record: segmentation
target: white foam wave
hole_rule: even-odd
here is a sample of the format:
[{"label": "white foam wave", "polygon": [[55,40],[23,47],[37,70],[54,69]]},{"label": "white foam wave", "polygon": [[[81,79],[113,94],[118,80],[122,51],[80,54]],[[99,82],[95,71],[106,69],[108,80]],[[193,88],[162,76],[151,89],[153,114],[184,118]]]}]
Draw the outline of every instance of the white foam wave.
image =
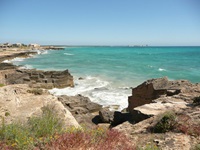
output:
[{"label": "white foam wave", "polygon": [[4,60],[3,63],[11,63],[11,61],[9,60]]},{"label": "white foam wave", "polygon": [[75,54],[68,53],[64,53],[64,55],[70,55],[68,56],[73,55]]},{"label": "white foam wave", "polygon": [[47,50],[35,50],[33,51],[37,52],[38,55],[45,54],[49,53],[48,52]]},{"label": "white foam wave", "polygon": [[23,65],[25,66],[21,66],[20,69],[32,69],[34,68],[30,65]]},{"label": "white foam wave", "polygon": [[166,71],[166,69],[160,68],[159,67],[158,71]]},{"label": "white foam wave", "polygon": [[11,62],[17,62],[24,61],[25,58],[15,57],[17,58],[12,59]]},{"label": "white foam wave", "polygon": [[129,89],[125,89],[112,87],[108,81],[105,81],[99,78],[90,76],[88,76],[82,80],[75,80],[75,87],[71,88],[72,87],[68,87],[63,89],[59,89],[55,88],[51,90],[49,90],[50,93],[58,96],[59,95],[63,95],[74,96],[78,94],[88,97],[92,100],[91,101],[98,103],[104,106],[119,105],[119,110],[123,110],[122,109],[127,107],[128,103],[128,97],[131,93],[131,90]]}]

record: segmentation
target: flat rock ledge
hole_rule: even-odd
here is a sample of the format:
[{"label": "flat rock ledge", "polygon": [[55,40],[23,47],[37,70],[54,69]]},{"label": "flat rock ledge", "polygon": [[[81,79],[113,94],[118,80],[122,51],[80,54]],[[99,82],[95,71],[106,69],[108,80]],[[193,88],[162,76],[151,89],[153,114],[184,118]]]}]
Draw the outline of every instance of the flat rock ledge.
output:
[{"label": "flat rock ledge", "polygon": [[74,86],[73,77],[69,72],[68,70],[62,71],[43,71],[32,69],[26,70],[28,69],[7,69],[5,70],[0,70],[0,83],[5,85],[16,84],[27,84],[31,87],[38,88],[52,89],[53,88],[61,88],[68,87],[68,86],[72,87]]}]

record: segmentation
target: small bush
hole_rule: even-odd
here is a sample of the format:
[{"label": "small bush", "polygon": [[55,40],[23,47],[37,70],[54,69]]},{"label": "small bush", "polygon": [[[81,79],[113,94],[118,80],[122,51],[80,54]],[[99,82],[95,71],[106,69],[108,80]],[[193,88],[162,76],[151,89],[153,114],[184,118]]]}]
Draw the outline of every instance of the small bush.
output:
[{"label": "small bush", "polygon": [[63,124],[62,123],[55,112],[53,110],[55,109],[49,106],[47,106],[43,108],[43,113],[41,117],[34,117],[30,118],[29,122],[28,123],[30,127],[31,132],[35,133],[34,134],[34,136],[39,137],[48,136],[52,136],[57,132],[61,131],[62,129]]},{"label": "small bush", "polygon": [[142,148],[138,148],[138,150],[160,150],[160,148],[156,145],[151,143],[149,144],[148,144]]},{"label": "small bush", "polygon": [[24,150],[25,149],[29,150],[34,148],[34,147],[42,142],[48,142],[52,138],[55,133],[63,131],[62,130],[62,123],[58,118],[55,112],[54,113],[54,108],[49,106],[45,106],[43,110],[43,113],[41,117],[33,117],[29,120],[28,124],[14,123],[7,125],[5,125],[4,119],[2,116],[2,123],[0,127],[0,149],[7,149],[7,147],[10,147],[14,149]]},{"label": "small bush", "polygon": [[33,141],[31,137],[29,135],[30,131],[29,133],[28,129],[21,124],[19,123],[12,123],[14,124],[6,125],[2,125],[1,129],[0,130],[0,139],[1,141],[5,141],[5,143],[9,146],[16,147],[18,149],[30,149],[32,147],[32,143]]},{"label": "small bush", "polygon": [[173,130],[175,126],[176,122],[176,117],[174,113],[172,112],[167,112],[163,114],[160,118],[157,123],[153,128],[153,132],[158,133],[163,133]]},{"label": "small bush", "polygon": [[9,112],[5,112],[5,115],[6,117],[11,115],[10,114]]},{"label": "small bush", "polygon": [[195,97],[193,100],[193,104],[198,105],[200,105],[200,95],[199,97]]},{"label": "small bush", "polygon": [[28,93],[31,93],[35,95],[42,95],[43,94],[43,90],[41,89],[33,89],[31,90],[27,90]]},{"label": "small bush", "polygon": [[0,87],[6,86],[5,85],[0,83]]}]

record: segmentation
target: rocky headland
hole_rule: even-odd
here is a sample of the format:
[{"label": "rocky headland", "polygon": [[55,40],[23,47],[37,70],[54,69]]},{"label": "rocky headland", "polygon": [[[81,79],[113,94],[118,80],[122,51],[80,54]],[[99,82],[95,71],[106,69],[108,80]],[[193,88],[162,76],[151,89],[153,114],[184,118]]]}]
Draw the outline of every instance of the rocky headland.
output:
[{"label": "rocky headland", "polygon": [[68,70],[62,71],[44,71],[32,69],[21,69],[17,66],[7,63],[3,63],[4,60],[12,59],[16,57],[29,57],[30,54],[37,54],[31,51],[21,52],[14,52],[6,53],[0,54],[0,116],[5,119],[6,124],[19,120],[26,122],[31,116],[37,116],[41,115],[43,107],[48,105],[54,107],[58,114],[60,119],[63,120],[66,126],[70,126],[79,127],[83,125],[89,128],[100,126],[107,128],[113,128],[122,132],[131,138],[131,142],[139,147],[145,147],[147,145],[154,145],[160,149],[169,150],[177,150],[181,149],[186,150],[192,149],[199,143],[200,139],[200,83],[193,84],[186,80],[169,81],[166,77],[148,80],[136,87],[132,89],[132,96],[127,97],[128,105],[122,112],[118,111],[111,111],[107,108],[93,102],[88,98],[80,95],[74,96],[55,96],[50,94],[47,89],[55,88],[74,87],[73,77]]}]

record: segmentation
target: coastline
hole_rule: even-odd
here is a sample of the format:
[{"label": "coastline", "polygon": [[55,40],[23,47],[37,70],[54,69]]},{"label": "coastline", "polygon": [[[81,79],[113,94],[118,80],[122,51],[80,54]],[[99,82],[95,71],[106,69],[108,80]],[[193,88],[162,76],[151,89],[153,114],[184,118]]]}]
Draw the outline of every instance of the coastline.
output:
[{"label": "coastline", "polygon": [[[108,129],[115,129],[124,133],[134,141],[131,142],[135,145],[143,146],[147,143],[150,142],[161,148],[171,148],[184,149],[186,144],[188,150],[192,147],[197,144],[200,139],[200,135],[198,131],[200,127],[198,123],[199,120],[198,115],[200,111],[200,106],[193,103],[193,99],[200,97],[200,84],[193,84],[188,81],[184,80],[169,81],[166,77],[148,80],[136,87],[132,89],[132,95],[127,100],[129,104],[128,108],[121,111],[111,111],[107,108],[102,108],[102,106],[96,103],[91,102],[88,98],[80,95],[74,96],[55,96],[49,93],[46,89],[53,88],[52,81],[55,82],[54,79],[49,78],[49,74],[56,78],[61,77],[62,82],[66,81],[70,78],[72,79],[68,73],[64,74],[58,71],[52,71],[47,73],[44,71],[39,71],[35,69],[19,69],[19,66],[12,65],[2,66],[3,70],[0,70],[0,81],[4,80],[5,85],[1,85],[0,90],[0,105],[1,103],[0,112],[0,116],[5,118],[5,122],[8,124],[17,119],[21,119],[25,121],[32,116],[39,116],[44,106],[51,105],[55,107],[59,114],[59,118],[65,121],[66,127],[74,126],[75,128],[82,126],[79,124],[84,124],[88,128],[92,128],[98,126]],[[182,116],[190,117],[190,123],[187,127],[191,129],[192,134],[185,132],[178,128],[177,130],[170,130],[166,132],[157,134],[157,133],[150,130],[161,120],[160,116],[170,111],[177,116],[177,125],[182,125]],[[10,52],[0,55],[1,65],[4,60],[11,59],[15,57],[31,57],[30,54],[34,55],[38,53],[32,51],[26,51]],[[12,76],[12,82],[5,81]],[[51,84],[47,86],[42,85],[46,85],[50,80]],[[37,84],[37,82],[44,82],[41,84]],[[9,71],[13,75],[9,76]],[[30,81],[35,81],[29,85]],[[184,141],[183,142],[183,138],[188,140]],[[66,88],[66,85],[61,86]],[[14,78],[15,82],[13,82],[13,76]],[[17,80],[21,78],[24,80]],[[166,136],[167,134],[167,138],[162,138]],[[28,84],[24,83],[25,80]],[[69,87],[73,87],[71,84]],[[6,114],[10,114],[7,117]]]}]

